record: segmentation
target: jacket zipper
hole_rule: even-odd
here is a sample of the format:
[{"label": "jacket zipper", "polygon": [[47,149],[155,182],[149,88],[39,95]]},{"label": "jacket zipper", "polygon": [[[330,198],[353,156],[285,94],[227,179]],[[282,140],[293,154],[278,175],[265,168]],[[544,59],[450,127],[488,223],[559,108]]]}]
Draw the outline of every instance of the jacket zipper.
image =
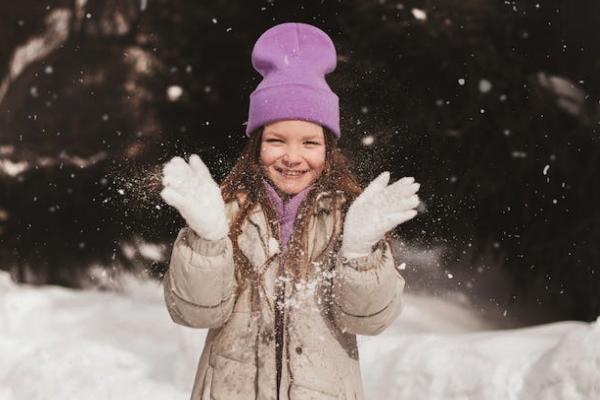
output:
[{"label": "jacket zipper", "polygon": [[[282,373],[283,351],[283,334],[284,330],[283,328],[285,313],[284,307],[285,289],[285,281],[280,279],[277,287],[277,292],[275,308],[275,342],[276,364],[276,399],[279,400],[279,396],[281,383]],[[284,259],[283,256],[280,262],[278,277],[281,278],[283,275],[283,269]]]},{"label": "jacket zipper", "polygon": [[[284,255],[281,248],[278,272],[276,275],[276,295],[274,307],[275,339],[276,372],[276,400],[280,400],[279,391],[281,382],[283,350],[283,321],[284,311],[282,306],[284,302],[285,288],[285,281],[281,279],[284,272]],[[275,227],[275,233],[278,243],[280,243],[280,227],[278,222]]]},{"label": "jacket zipper", "polygon": [[[288,239],[286,248],[282,248],[280,254],[280,262],[277,276],[278,280],[275,308],[275,327],[276,373],[276,400],[280,400],[280,389],[282,376],[284,335],[285,313],[285,295],[286,285],[285,274],[285,263],[287,248],[293,240],[296,233],[296,224],[298,220],[302,203],[296,213],[291,235]],[[281,244],[281,239],[280,224],[276,224],[276,233],[278,242]]]}]

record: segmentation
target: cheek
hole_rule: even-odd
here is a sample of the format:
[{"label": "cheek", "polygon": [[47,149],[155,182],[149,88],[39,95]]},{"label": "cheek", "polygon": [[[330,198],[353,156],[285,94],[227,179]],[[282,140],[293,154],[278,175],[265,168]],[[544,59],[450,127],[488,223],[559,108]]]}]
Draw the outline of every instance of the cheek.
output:
[{"label": "cheek", "polygon": [[325,151],[324,149],[312,152],[308,158],[307,156],[307,161],[312,169],[316,171],[319,175],[323,170],[325,165]]},{"label": "cheek", "polygon": [[261,164],[265,166],[268,166],[272,164],[279,158],[278,151],[275,149],[271,148],[268,146],[261,146],[260,157]]}]

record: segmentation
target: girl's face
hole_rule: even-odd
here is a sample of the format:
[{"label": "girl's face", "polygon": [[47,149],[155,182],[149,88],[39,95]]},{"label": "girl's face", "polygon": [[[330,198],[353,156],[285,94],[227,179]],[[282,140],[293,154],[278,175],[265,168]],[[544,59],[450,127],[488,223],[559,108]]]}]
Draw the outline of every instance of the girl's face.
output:
[{"label": "girl's face", "polygon": [[301,120],[282,120],[265,125],[263,132],[260,153],[261,163],[267,175],[280,191],[290,195],[299,193],[315,181],[323,171],[325,163],[325,141],[323,128],[319,124]]}]

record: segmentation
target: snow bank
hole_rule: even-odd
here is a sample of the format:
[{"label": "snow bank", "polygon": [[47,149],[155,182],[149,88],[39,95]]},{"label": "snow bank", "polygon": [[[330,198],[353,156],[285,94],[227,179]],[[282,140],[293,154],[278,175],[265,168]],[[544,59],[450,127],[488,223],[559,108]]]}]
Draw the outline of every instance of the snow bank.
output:
[{"label": "snow bank", "polygon": [[378,337],[361,338],[361,359],[366,390],[372,399],[440,399],[465,400],[469,399],[506,400],[516,399],[523,400],[583,400],[600,399],[600,334],[597,323],[592,325],[575,322],[563,322],[536,327],[501,331],[489,331],[460,334],[407,334],[389,335],[382,340]]},{"label": "snow bank", "polygon": [[[0,274],[0,400],[97,399],[138,400],[188,399],[197,361],[206,333],[180,327],[171,322],[163,303],[161,288],[157,283],[128,280],[125,293],[89,291],[76,291],[54,287],[35,288],[13,284],[6,273]],[[600,323],[564,322],[522,329],[495,331],[466,307],[435,299],[407,296],[407,304],[399,320],[380,336],[360,338],[361,365],[368,399],[480,400],[543,400],[547,399],[578,400],[600,399]]]},{"label": "snow bank", "polygon": [[131,400],[146,399],[188,399],[190,390],[195,356],[187,353],[197,353],[204,340],[204,332],[188,330],[193,339],[182,336],[182,330],[172,323],[164,306],[159,285],[154,282],[130,282],[131,291],[126,294],[91,291],[83,292],[54,287],[38,288],[16,286],[9,281],[7,274],[0,272],[0,379],[0,400],[99,399]]},{"label": "snow bank", "polygon": [[526,376],[523,393],[523,397],[541,400],[562,399],[600,399],[600,318],[591,326],[580,329],[574,329],[565,334],[557,344],[543,354],[535,363]]}]

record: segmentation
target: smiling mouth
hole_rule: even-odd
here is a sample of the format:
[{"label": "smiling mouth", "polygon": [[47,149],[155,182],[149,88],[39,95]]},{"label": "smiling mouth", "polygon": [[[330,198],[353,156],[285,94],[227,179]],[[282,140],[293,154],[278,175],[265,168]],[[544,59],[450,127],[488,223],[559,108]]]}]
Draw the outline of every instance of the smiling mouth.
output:
[{"label": "smiling mouth", "polygon": [[298,177],[302,176],[309,171],[307,170],[292,170],[278,167],[274,167],[275,170],[281,175],[285,177]]}]

